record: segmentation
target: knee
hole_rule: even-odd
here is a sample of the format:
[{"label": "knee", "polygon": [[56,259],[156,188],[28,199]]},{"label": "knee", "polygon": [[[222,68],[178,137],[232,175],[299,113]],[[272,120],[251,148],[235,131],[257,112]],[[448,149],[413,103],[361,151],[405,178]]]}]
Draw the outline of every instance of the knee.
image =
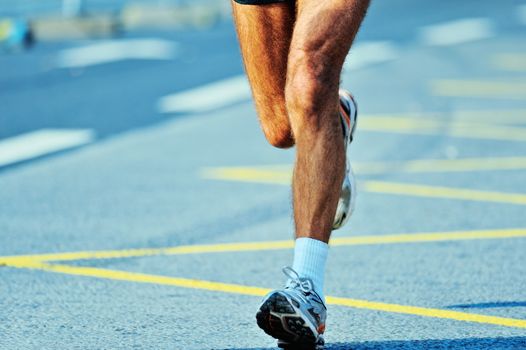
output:
[{"label": "knee", "polygon": [[317,113],[320,106],[319,101],[325,93],[329,79],[329,70],[316,56],[313,52],[301,50],[291,50],[289,57],[287,80],[285,90],[286,104],[288,111],[294,113],[300,111],[304,114],[311,115]]},{"label": "knee", "polygon": [[285,100],[284,95],[274,96],[258,94],[255,97],[256,108],[260,123],[261,128],[265,137],[269,144],[277,148],[289,148],[294,145],[294,141],[288,116],[285,105]]},{"label": "knee", "polygon": [[290,128],[267,128],[263,127],[264,134],[268,142],[274,147],[282,149],[286,149],[294,146],[294,140]]},{"label": "knee", "polygon": [[298,133],[304,130],[318,131],[326,124],[324,119],[328,110],[334,109],[337,105],[339,78],[339,72],[321,55],[314,50],[291,50],[289,57],[289,61],[285,94],[287,109],[294,132]]}]

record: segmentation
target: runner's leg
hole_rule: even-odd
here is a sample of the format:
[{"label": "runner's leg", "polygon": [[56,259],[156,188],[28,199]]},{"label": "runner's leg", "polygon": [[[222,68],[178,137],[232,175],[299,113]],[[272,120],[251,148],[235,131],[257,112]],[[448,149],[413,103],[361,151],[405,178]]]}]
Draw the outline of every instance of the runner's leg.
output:
[{"label": "runner's leg", "polygon": [[339,102],[338,90],[342,66],[368,6],[369,0],[333,0],[329,1],[309,0],[297,0],[297,17],[289,52],[286,87],[285,91],[287,108],[297,148],[296,159],[293,178],[293,204],[297,238],[307,237],[328,243],[332,226],[344,176],[346,158],[342,138],[342,128],[338,110]]},{"label": "runner's leg", "polygon": [[295,5],[290,3],[281,3],[261,5],[242,5],[232,1],[234,17],[246,72],[249,79],[262,128],[267,139],[273,146],[284,148],[290,147],[294,145],[291,129],[285,103],[285,85],[287,60],[295,17]]},{"label": "runner's leg", "polygon": [[273,291],[264,298],[256,315],[258,326],[268,334],[278,339],[279,346],[300,345],[316,346],[323,344],[323,333],[325,329],[326,309],[323,299],[324,269],[328,251],[328,243],[344,176],[346,155],[345,155],[338,94],[339,80],[342,65],[368,5],[368,0],[297,0],[298,14],[292,5],[263,5],[251,7],[234,4],[234,14],[245,65],[264,132],[271,144],[280,147],[292,146],[296,141],[297,149],[293,186],[294,215],[296,226],[296,238],[293,268],[283,269],[289,280],[285,288]]}]

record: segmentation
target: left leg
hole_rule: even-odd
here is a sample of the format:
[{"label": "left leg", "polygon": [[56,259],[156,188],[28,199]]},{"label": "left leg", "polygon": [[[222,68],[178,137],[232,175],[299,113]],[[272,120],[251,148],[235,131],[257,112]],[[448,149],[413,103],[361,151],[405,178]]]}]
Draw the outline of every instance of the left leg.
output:
[{"label": "left leg", "polygon": [[295,4],[290,1],[260,5],[251,5],[241,4],[232,0],[233,14],[246,73],[249,80],[258,116],[265,136],[270,144],[276,147],[285,148],[293,146],[294,142],[285,103],[285,84],[288,52],[292,35],[295,17]]},{"label": "left leg", "polygon": [[296,143],[297,150],[293,181],[293,200],[296,237],[307,237],[325,242],[329,241],[345,170],[345,154],[342,140],[342,128],[338,111],[339,105],[338,87],[343,63],[367,9],[369,0],[333,0],[329,1],[309,0],[298,0],[297,21],[294,30],[288,60],[286,94],[287,109]]}]

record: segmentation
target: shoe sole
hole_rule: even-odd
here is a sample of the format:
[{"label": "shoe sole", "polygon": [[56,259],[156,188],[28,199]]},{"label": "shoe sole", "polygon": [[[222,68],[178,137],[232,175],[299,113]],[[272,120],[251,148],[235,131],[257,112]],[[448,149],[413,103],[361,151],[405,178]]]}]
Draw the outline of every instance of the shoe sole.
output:
[{"label": "shoe sole", "polygon": [[[354,136],[357,124],[358,118],[358,106],[356,101],[354,97],[349,91],[345,90],[341,90],[340,95],[341,98],[342,93],[346,95],[350,100],[350,102],[353,106],[353,110],[352,108],[350,112],[354,112],[353,114],[349,113],[348,117],[349,117],[351,124],[350,137],[349,144],[352,143]],[[346,111],[345,114],[347,114]]]},{"label": "shoe sole", "polygon": [[261,306],[256,315],[257,324],[267,334],[283,342],[277,345],[281,348],[290,350],[297,349],[319,349],[317,343],[317,336],[313,332],[306,324],[305,320],[297,314],[293,306],[285,296],[279,293],[275,293],[268,298]]},{"label": "shoe sole", "polygon": [[[349,180],[351,187],[351,196],[349,206],[349,210],[340,215],[338,210],[335,219],[333,223],[332,230],[337,230],[345,226],[354,212],[356,200],[356,182],[351,164],[347,161],[347,165],[349,173],[347,172],[345,181]],[[342,112],[347,116],[343,118],[350,120],[350,127],[348,139],[345,140],[346,144],[345,146],[346,152],[353,140],[358,118],[358,109],[357,104],[352,94],[346,90],[341,90],[339,93],[341,102],[342,97],[349,100],[352,107],[349,108],[349,115],[344,108],[340,103],[341,114]]]}]

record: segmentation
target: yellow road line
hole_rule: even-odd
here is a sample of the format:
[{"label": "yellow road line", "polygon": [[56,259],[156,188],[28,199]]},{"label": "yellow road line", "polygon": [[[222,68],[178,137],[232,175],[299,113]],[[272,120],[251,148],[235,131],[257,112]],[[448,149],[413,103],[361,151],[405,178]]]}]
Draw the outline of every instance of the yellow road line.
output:
[{"label": "yellow road line", "polygon": [[244,167],[232,167],[230,168],[212,168],[203,170],[201,174],[203,178],[209,179],[222,180],[247,182],[268,183],[273,184],[290,185],[292,173],[291,167],[277,170],[272,169],[268,170],[260,168]]},{"label": "yellow road line", "polygon": [[472,121],[474,122],[445,122],[438,119],[434,120],[426,118],[411,118],[373,117],[361,120],[360,129],[367,131],[409,134],[434,135],[444,135],[461,138],[523,142],[526,141],[526,128],[522,127],[491,124]]},{"label": "yellow road line", "polygon": [[482,123],[492,125],[496,124],[517,123],[521,124],[526,123],[526,109],[505,109],[503,110],[457,110],[452,112],[454,120],[461,121],[466,121],[478,123]]},{"label": "yellow road line", "polygon": [[428,130],[439,130],[446,129],[451,122],[447,123],[439,118],[409,117],[375,116],[370,116],[360,119],[360,130],[402,130],[402,131],[423,129]]},{"label": "yellow road line", "polygon": [[35,262],[36,263],[17,266],[18,267],[36,269],[58,273],[81,276],[102,278],[115,280],[166,285],[219,292],[223,292],[257,296],[265,295],[270,290],[262,288],[223,283],[172,277],[146,274],[89,267],[81,267],[66,265],[41,263]]},{"label": "yellow road line", "polygon": [[479,126],[475,127],[463,126],[453,127],[448,133],[449,136],[473,139],[499,140],[502,141],[513,141],[522,142],[526,141],[526,128],[524,128],[513,126]]},{"label": "yellow road line", "polygon": [[[63,274],[123,281],[173,286],[187,288],[252,296],[264,296],[270,289],[241,285],[191,279],[162,276],[88,267],[80,267],[65,265],[48,264],[36,262],[28,263],[14,267],[35,269]],[[329,296],[327,300],[327,304],[379,311],[426,317],[478,323],[517,328],[526,328],[526,320],[500,317],[430,308],[419,307],[395,304]]]},{"label": "yellow road line", "polygon": [[526,99],[526,83],[512,81],[506,82],[502,81],[452,80],[436,80],[431,83],[431,90],[434,95],[450,97],[473,97],[496,98],[522,99]]},{"label": "yellow road line", "polygon": [[365,181],[362,186],[368,191],[372,192],[402,195],[437,198],[456,199],[474,201],[478,201],[493,202],[520,205],[526,205],[526,195],[522,194],[508,193],[492,191],[484,191],[459,188],[436,186],[419,185],[404,183],[377,181]]},{"label": "yellow road line", "polygon": [[[391,173],[428,173],[451,172],[464,172],[498,170],[521,170],[526,169],[526,157],[480,157],[476,158],[444,159],[428,159],[394,162],[390,161],[368,162],[353,162],[353,168],[357,174],[363,175]],[[238,167],[222,168],[215,168],[207,169],[202,172],[203,177],[211,179],[224,179],[239,180],[256,178],[260,178],[273,183],[279,182],[280,183],[289,184],[292,174],[292,169],[290,165],[282,165],[280,166]]]},{"label": "yellow road line", "polygon": [[292,240],[278,241],[248,242],[202,245],[188,245],[154,249],[132,249],[99,251],[86,251],[30,255],[12,256],[0,257],[0,263],[11,264],[18,261],[24,263],[29,260],[43,261],[67,261],[78,260],[107,259],[128,258],[149,256],[170,255],[178,255],[212,253],[250,251],[291,249],[294,245]]},{"label": "yellow road line", "polygon": [[447,172],[462,172],[477,171],[500,170],[515,170],[526,169],[526,157],[515,157],[485,158],[481,157],[479,158],[445,159],[416,160],[401,162],[377,162],[357,163],[355,169],[358,174],[375,174],[399,172],[408,173],[424,173]]},{"label": "yellow road line", "polygon": [[[526,169],[526,157],[478,157],[476,158],[444,159],[428,159],[393,162],[388,161],[376,162],[354,162],[353,166],[358,174],[373,174],[399,172],[410,173],[449,172],[485,171],[490,170],[515,170]],[[271,182],[284,182],[289,181],[292,174],[291,166],[283,165],[282,166],[258,167],[240,167],[208,169],[202,174],[208,178],[229,178],[250,179],[255,177],[262,178]]]},{"label": "yellow road line", "polygon": [[[14,266],[18,264],[22,265],[36,261],[42,262],[104,259],[129,258],[151,256],[215,253],[261,251],[292,249],[295,245],[291,239],[281,241],[269,241],[213,244],[207,245],[194,245],[152,249],[111,250],[107,251],[87,251],[60,253],[0,257],[0,264]],[[446,241],[478,240],[520,238],[526,237],[526,228],[483,230],[424,233],[378,235],[343,237],[332,238],[330,244],[335,247],[348,246],[394,244],[422,243]]]},{"label": "yellow road line", "polygon": [[510,71],[525,72],[526,70],[526,54],[522,53],[523,54],[513,54],[501,54],[494,56],[492,63],[499,69]]},{"label": "yellow road line", "polygon": [[[460,138],[474,139],[489,140],[519,142],[526,142],[526,128],[499,126],[490,126],[486,127],[480,126],[475,127],[453,127],[445,133],[449,136]],[[435,135],[441,134],[441,132],[428,132],[430,133],[422,132],[422,134]],[[421,132],[413,132],[413,134],[419,133]]]},{"label": "yellow road line", "polygon": [[491,126],[505,124],[521,124],[526,123],[526,109],[519,109],[465,110],[454,110],[446,112],[422,112],[418,113],[410,112],[406,113],[372,114],[361,115],[360,128],[362,122],[366,123],[371,122],[381,121],[396,122],[400,120],[409,122],[414,121],[430,120],[435,124],[431,124],[435,127],[447,128],[452,123],[471,123],[476,126]]},{"label": "yellow road line", "polygon": [[448,319],[459,321],[496,325],[509,327],[526,328],[526,320],[499,317],[453,311],[439,309],[418,307],[412,306],[392,304],[344,298],[332,297],[328,296],[327,299],[328,304],[373,310],[380,311],[420,316],[433,318]]},{"label": "yellow road line", "polygon": [[520,228],[516,229],[482,230],[445,232],[433,233],[421,233],[407,234],[389,235],[367,236],[344,237],[334,238],[330,241],[331,246],[369,245],[405,243],[424,243],[429,242],[452,241],[475,240],[496,239],[515,238],[526,237],[526,228]]},{"label": "yellow road line", "polygon": [[[506,109],[462,110],[455,110],[450,112],[454,121],[461,122],[470,122],[478,124],[490,125],[507,124],[512,124],[516,123],[521,124],[526,123],[526,110],[518,108],[519,109]],[[435,118],[437,118],[437,113],[435,113]],[[438,114],[438,118],[440,118],[440,114]]]},{"label": "yellow road line", "polygon": [[[475,201],[504,203],[518,205],[526,205],[526,194],[511,193],[492,191],[475,190],[460,188],[437,186],[422,185],[406,183],[389,182],[381,181],[365,181],[361,183],[363,189],[369,192],[424,197],[455,199]],[[285,173],[281,171],[261,170],[250,168],[218,168],[220,169],[209,170],[202,175],[208,178],[224,180],[289,185],[290,181],[290,173]]]}]

